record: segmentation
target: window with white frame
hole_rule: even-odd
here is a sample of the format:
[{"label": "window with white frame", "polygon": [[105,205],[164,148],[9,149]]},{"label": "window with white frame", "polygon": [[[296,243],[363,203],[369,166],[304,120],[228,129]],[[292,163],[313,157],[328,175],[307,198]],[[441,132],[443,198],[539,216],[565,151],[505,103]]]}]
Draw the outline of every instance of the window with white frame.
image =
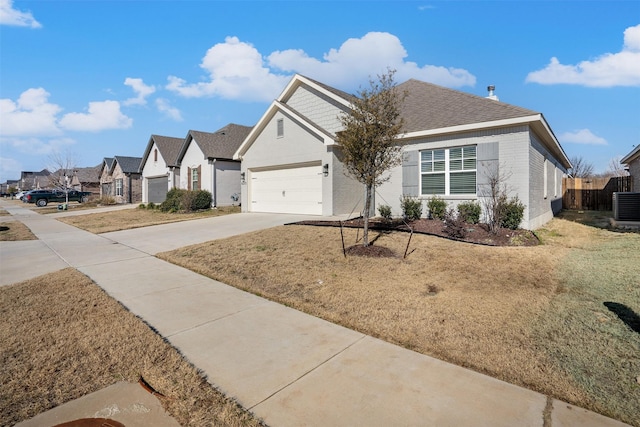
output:
[{"label": "window with white frame", "polygon": [[194,168],[192,169],[191,170],[191,189],[194,190],[199,190],[199,179],[198,168]]},{"label": "window with white frame", "polygon": [[116,196],[123,196],[123,179],[121,178],[115,180],[115,184]]},{"label": "window with white frame", "polygon": [[284,136],[284,120],[282,119],[278,119],[277,122],[277,137],[279,138]]},{"label": "window with white frame", "polygon": [[420,152],[420,195],[463,195],[476,194],[476,177],[477,167],[476,146],[465,146],[445,149],[425,150]]}]

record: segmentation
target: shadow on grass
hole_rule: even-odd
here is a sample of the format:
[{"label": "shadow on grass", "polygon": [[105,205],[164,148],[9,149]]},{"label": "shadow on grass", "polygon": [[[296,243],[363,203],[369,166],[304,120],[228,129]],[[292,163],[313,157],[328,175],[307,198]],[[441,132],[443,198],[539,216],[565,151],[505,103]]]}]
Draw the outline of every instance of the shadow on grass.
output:
[{"label": "shadow on grass", "polygon": [[615,314],[629,327],[635,332],[640,334],[640,317],[632,310],[628,307],[626,305],[614,302],[604,302],[604,304],[609,310]]}]

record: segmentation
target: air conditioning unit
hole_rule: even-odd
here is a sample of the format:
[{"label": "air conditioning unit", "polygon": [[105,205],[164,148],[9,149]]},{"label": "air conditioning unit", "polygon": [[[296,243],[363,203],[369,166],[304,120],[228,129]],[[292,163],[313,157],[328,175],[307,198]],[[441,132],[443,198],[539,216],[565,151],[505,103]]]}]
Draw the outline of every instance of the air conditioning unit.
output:
[{"label": "air conditioning unit", "polygon": [[640,221],[640,193],[622,192],[613,192],[613,207],[614,219],[618,221]]}]

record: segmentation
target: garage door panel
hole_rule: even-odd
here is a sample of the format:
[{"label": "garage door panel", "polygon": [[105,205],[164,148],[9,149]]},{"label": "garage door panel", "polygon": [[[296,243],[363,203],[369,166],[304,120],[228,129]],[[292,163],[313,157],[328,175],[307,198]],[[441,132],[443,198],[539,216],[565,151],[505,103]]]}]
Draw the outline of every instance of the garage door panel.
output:
[{"label": "garage door panel", "polygon": [[166,199],[166,195],[168,191],[168,184],[167,177],[160,177],[156,178],[151,178],[147,179],[147,186],[148,202],[153,203],[162,203]]},{"label": "garage door panel", "polygon": [[253,172],[251,182],[251,210],[259,212],[311,214],[322,215],[322,173],[321,166],[290,168],[266,171]]}]

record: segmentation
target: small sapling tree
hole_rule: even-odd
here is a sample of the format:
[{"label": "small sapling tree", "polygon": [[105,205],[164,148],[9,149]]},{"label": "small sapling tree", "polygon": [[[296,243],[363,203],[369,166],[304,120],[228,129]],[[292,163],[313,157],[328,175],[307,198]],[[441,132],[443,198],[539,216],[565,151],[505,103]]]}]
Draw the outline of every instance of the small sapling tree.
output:
[{"label": "small sapling tree", "polygon": [[378,75],[378,81],[369,80],[370,88],[359,90],[358,97],[352,98],[350,111],[338,116],[344,129],[337,134],[337,142],[340,146],[344,155],[343,162],[346,169],[346,173],[364,185],[365,191],[363,246],[369,246],[368,231],[369,217],[371,210],[371,201],[375,187],[387,181],[391,177],[385,173],[402,162],[402,147],[399,138],[404,122],[400,115],[402,103],[408,94],[399,93],[394,82],[395,70],[388,69],[386,74]]}]

